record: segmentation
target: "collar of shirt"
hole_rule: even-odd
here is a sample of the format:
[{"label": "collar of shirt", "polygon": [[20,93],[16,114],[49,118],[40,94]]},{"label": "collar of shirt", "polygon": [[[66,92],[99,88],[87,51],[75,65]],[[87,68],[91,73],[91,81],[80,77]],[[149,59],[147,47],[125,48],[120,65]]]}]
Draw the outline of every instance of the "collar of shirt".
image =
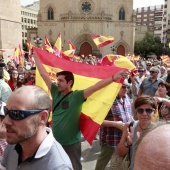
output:
[{"label": "collar of shirt", "polygon": [[[33,159],[37,159],[42,157],[46,155],[50,149],[53,143],[54,139],[52,132],[52,130],[51,129],[46,127],[46,130],[48,134],[47,136],[40,145],[36,152],[33,156],[28,158],[29,159],[25,159],[28,161],[32,161]],[[15,147],[16,150],[19,156],[19,161],[21,164],[21,157],[20,157],[22,152],[22,148],[20,144],[17,144]]]}]

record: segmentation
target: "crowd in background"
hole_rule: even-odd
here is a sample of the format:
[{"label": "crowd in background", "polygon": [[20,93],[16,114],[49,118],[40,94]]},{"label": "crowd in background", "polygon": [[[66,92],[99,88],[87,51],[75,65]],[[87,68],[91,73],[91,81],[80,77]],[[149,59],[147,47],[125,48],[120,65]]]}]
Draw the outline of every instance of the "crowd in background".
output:
[{"label": "crowd in background", "polygon": [[[136,71],[132,74],[129,75],[128,79],[125,80],[120,90],[116,99],[113,104],[100,129],[100,136],[101,152],[97,161],[96,170],[104,170],[111,159],[112,165],[115,164],[115,158],[117,153],[122,157],[130,152],[130,156],[132,160],[134,147],[136,142],[140,137],[142,133],[153,125],[155,121],[163,120],[169,122],[170,120],[170,68],[166,64],[159,60],[158,60],[156,56],[147,60],[141,58],[140,60],[132,61],[136,67]],[[36,67],[30,61],[25,61],[25,65],[17,64],[11,61],[4,63],[3,57],[4,56],[0,55],[0,84],[3,78],[4,80],[1,90],[1,94],[0,98],[2,102],[6,103],[7,99],[11,92],[23,86],[30,85],[35,85],[36,79]],[[73,58],[72,61],[95,65],[98,61],[97,57],[91,56],[82,57],[80,58]],[[131,132],[129,126],[129,125],[133,120],[133,127],[135,131]],[[130,168],[133,169],[134,163],[134,159],[130,163]]]}]

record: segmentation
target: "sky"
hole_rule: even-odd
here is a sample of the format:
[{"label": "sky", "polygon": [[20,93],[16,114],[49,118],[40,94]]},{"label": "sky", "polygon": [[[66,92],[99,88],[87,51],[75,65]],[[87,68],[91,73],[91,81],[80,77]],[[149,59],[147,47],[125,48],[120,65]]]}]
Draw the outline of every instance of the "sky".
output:
[{"label": "sky", "polygon": [[[159,5],[164,4],[164,0],[134,0],[134,8],[133,6],[134,9],[142,7],[151,6]],[[25,6],[26,5],[33,3],[34,1],[38,1],[36,0],[21,0],[21,5]]]}]

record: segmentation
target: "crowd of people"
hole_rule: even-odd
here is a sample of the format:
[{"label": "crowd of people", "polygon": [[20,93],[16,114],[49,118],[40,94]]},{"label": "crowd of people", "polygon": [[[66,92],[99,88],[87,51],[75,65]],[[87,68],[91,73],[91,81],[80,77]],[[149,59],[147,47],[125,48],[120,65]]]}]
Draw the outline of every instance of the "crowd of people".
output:
[{"label": "crowd of people", "polygon": [[[117,159],[117,154],[119,158],[124,157],[129,153],[129,169],[136,170],[144,169],[149,163],[144,161],[140,163],[138,153],[143,149],[147,149],[141,144],[156,131],[163,128],[167,131],[168,123],[170,119],[170,69],[162,62],[158,60],[156,56],[150,60],[146,60],[142,59],[137,61],[132,61],[136,67],[136,71],[132,74],[127,70],[123,70],[106,79],[102,80],[86,89],[73,91],[72,88],[74,84],[74,76],[72,72],[68,71],[61,71],[56,74],[57,80],[57,84],[53,83],[44,67],[34,51],[33,57],[35,62],[33,65],[26,63],[24,66],[10,61],[5,64],[2,55],[0,55],[0,105],[2,109],[0,111],[0,155],[1,169],[5,168],[9,170],[18,169],[33,169],[37,168],[46,169],[82,170],[81,159],[81,134],[79,124],[80,115],[83,104],[89,96],[108,85],[120,79],[124,80],[117,96],[100,128],[100,137],[99,141],[101,146],[101,151],[98,157],[95,170],[104,170],[111,160],[111,169],[114,169]],[[49,97],[45,91],[36,85],[36,68],[40,74],[51,93],[52,99],[52,105]],[[157,167],[156,156],[154,162],[150,160],[156,170],[162,168],[168,170],[169,166],[164,165],[160,163]],[[47,127],[49,115],[52,109],[52,128]],[[90,57],[83,61],[84,63],[96,65]],[[153,148],[153,153],[159,155],[159,149]],[[166,154],[162,152],[161,159],[167,159]],[[156,122],[166,122],[159,125]],[[166,135],[169,136],[169,131]],[[145,161],[145,154],[143,158]]]}]

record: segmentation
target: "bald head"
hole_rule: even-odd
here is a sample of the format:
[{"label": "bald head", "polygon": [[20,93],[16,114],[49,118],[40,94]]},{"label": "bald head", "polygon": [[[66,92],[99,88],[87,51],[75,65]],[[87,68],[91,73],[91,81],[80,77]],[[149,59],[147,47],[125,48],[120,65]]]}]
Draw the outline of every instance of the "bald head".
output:
[{"label": "bald head", "polygon": [[[23,87],[19,88],[11,94],[7,101],[7,107],[8,109],[8,105],[12,105],[12,104],[14,100],[18,102],[18,105],[25,107],[22,109],[28,109],[32,110],[41,109],[49,109],[50,107],[50,99],[47,93],[41,88],[37,86],[21,86]],[[14,107],[13,109],[15,109],[15,107],[16,106],[11,106]]]},{"label": "bald head", "polygon": [[159,169],[165,170],[169,170],[170,168],[170,155],[169,157],[170,149],[170,124],[162,124],[160,125],[149,132],[140,139],[139,140],[137,144],[138,145],[137,148],[134,159],[134,170],[161,170]]}]

